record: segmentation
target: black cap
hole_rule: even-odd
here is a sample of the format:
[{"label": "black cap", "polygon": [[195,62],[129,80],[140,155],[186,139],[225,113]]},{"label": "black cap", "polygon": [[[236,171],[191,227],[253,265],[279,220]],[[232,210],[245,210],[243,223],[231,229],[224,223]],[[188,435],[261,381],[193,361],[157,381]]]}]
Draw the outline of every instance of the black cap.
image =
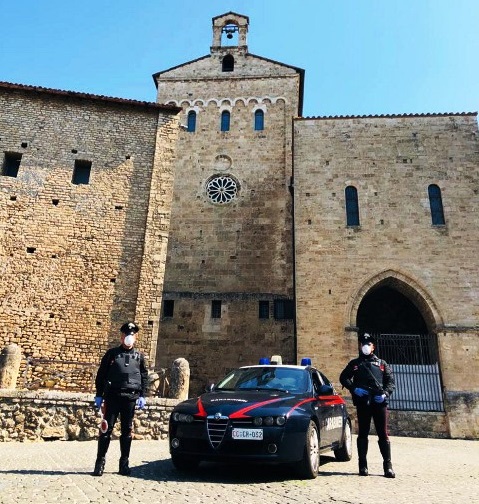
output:
[{"label": "black cap", "polygon": [[121,326],[120,331],[122,333],[126,335],[132,334],[136,334],[139,330],[139,328],[137,324],[133,322],[126,322]]},{"label": "black cap", "polygon": [[372,344],[376,345],[376,339],[368,333],[364,333],[363,335],[359,337],[359,343],[364,344],[372,343]]}]

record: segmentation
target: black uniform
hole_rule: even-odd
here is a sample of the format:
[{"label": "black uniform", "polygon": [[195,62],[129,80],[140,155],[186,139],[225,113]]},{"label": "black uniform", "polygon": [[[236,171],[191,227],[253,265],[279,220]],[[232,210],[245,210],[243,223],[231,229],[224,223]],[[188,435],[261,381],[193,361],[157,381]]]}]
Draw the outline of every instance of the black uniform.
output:
[{"label": "black uniform", "polygon": [[119,415],[121,423],[120,450],[121,451],[120,472],[122,471],[122,460],[124,472],[129,473],[128,460],[132,439],[133,418],[137,399],[146,393],[148,373],[145,363],[144,355],[133,348],[127,349],[121,345],[107,351],[101,360],[95,381],[97,397],[103,396],[104,402],[104,418],[108,425],[106,432],[101,432],[99,437],[97,461],[104,458],[109,447],[112,431]]},{"label": "black uniform", "polygon": [[[369,356],[361,355],[357,358],[350,361],[340,375],[340,383],[351,392],[354,405],[357,409],[358,435],[357,443],[359,460],[360,475],[368,475],[366,456],[368,448],[368,436],[370,431],[371,419],[373,419],[378,437],[378,443],[384,462],[384,469],[386,477],[394,477],[391,462],[390,445],[387,425],[388,413],[387,406],[389,397],[395,389],[394,377],[390,366],[383,360],[379,358],[372,352]],[[357,387],[368,391],[368,395],[358,396],[353,392]],[[375,397],[379,398],[384,394],[385,400],[381,402],[375,401]]]}]

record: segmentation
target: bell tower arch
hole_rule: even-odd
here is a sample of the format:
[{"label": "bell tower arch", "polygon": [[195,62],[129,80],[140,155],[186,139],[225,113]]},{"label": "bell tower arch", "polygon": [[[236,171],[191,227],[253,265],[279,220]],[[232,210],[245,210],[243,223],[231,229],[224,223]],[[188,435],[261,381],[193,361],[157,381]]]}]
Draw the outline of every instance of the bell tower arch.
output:
[{"label": "bell tower arch", "polygon": [[213,28],[213,38],[211,50],[212,53],[220,50],[225,47],[231,48],[236,47],[246,52],[247,50],[247,37],[249,22],[249,17],[231,12],[212,18]]}]

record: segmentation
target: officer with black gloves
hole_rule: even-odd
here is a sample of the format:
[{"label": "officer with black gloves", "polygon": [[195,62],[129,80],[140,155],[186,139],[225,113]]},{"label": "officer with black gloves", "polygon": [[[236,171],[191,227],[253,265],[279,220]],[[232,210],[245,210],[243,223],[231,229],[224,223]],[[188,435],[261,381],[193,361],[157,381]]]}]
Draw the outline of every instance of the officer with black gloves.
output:
[{"label": "officer with black gloves", "polygon": [[127,322],[120,327],[121,345],[117,347],[109,349],[102,358],[95,380],[96,389],[95,406],[102,409],[103,419],[98,442],[98,452],[93,475],[102,476],[105,465],[105,458],[110,442],[113,429],[119,414],[121,424],[119,474],[128,476],[131,472],[129,465],[129,456],[132,439],[133,421],[136,406],[140,409],[144,408],[146,403],[145,396],[147,385],[148,372],[146,368],[144,355],[134,349],[139,326],[133,322]]},{"label": "officer with black gloves", "polygon": [[391,450],[387,427],[388,412],[387,407],[389,397],[395,389],[394,378],[390,366],[383,360],[378,358],[374,353],[376,340],[366,333],[359,338],[359,357],[350,361],[340,375],[340,383],[351,392],[353,401],[357,411],[358,429],[357,447],[358,451],[359,471],[360,476],[368,476],[367,456],[368,448],[368,438],[372,417],[377,432],[379,448],[383,458],[384,477],[395,478],[395,474],[392,468],[391,457]]}]

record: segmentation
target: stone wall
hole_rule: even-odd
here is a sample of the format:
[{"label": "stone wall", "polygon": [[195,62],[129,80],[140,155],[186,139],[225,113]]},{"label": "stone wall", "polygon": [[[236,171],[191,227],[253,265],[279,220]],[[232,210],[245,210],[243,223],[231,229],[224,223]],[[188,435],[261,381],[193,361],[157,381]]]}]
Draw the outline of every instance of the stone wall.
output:
[{"label": "stone wall", "polygon": [[[89,394],[43,391],[31,392],[0,389],[0,441],[46,441],[55,439],[66,440],[92,440],[97,438],[100,420],[99,413],[93,407],[93,395]],[[455,397],[447,400],[455,400],[455,406],[459,408],[458,403],[462,403],[461,410],[463,420],[475,423],[476,435],[468,436],[461,435],[461,429],[455,429],[456,435],[449,431],[448,418],[445,413],[438,413],[393,411],[389,411],[389,431],[391,435],[400,436],[442,438],[461,438],[478,439],[477,422],[478,415],[465,404],[464,398]],[[181,400],[152,397],[148,397],[146,410],[136,411],[134,423],[134,439],[167,439],[169,416],[174,407]],[[347,397],[348,409],[353,422],[353,431],[357,432],[356,412],[351,402]],[[114,438],[119,438],[119,421],[113,433]],[[374,424],[371,430],[374,434]]]},{"label": "stone wall", "polygon": [[[44,359],[61,370],[83,369],[98,362],[104,351],[118,341],[120,325],[126,320],[133,319],[141,326],[137,345],[151,358],[150,366],[154,367],[157,331],[161,302],[173,182],[172,164],[178,127],[177,108],[146,103],[23,86],[1,84],[0,92],[0,164],[10,152],[22,157],[17,176],[0,175],[0,211],[2,280],[0,290],[2,302],[0,348],[12,343],[18,344],[26,358]],[[89,183],[72,183],[75,164],[80,161],[92,163]]]},{"label": "stone wall", "polygon": [[[449,431],[448,418],[445,412],[402,411],[394,410],[388,410],[388,431],[390,436],[400,436],[430,438],[440,438],[445,439],[453,437]],[[353,432],[357,434],[358,429],[356,409],[353,405],[349,396],[345,397],[349,414],[352,420]],[[371,422],[371,433],[376,434],[374,422]],[[476,439],[478,436],[471,436],[470,439]],[[464,438],[464,435],[458,437]]]},{"label": "stone wall", "polygon": [[[93,396],[89,394],[45,391],[29,392],[0,389],[0,441],[24,441],[73,440],[92,440],[97,438],[100,421],[99,413],[93,406]],[[134,422],[134,439],[166,439],[168,434],[168,422],[171,411],[179,401],[171,399],[148,397],[146,409],[136,412]],[[119,437],[119,423],[118,421],[113,433],[114,439]]]},{"label": "stone wall", "polygon": [[[449,401],[445,402],[447,427],[452,437],[477,437],[477,393],[479,389],[479,374],[470,371],[477,368],[479,349],[478,305],[479,293],[479,269],[477,213],[479,206],[479,160],[477,114],[438,115],[299,119],[294,122],[295,221],[298,355],[309,354],[331,380],[336,381],[346,362],[357,355],[357,313],[362,299],[377,286],[388,285],[406,295],[422,314],[430,332],[437,335],[442,384],[446,394],[459,393],[465,400],[459,408]],[[432,225],[428,189],[429,184],[436,184],[441,188],[446,224]],[[345,188],[351,185],[358,190],[360,226],[346,226]]]},{"label": "stone wall", "polygon": [[[207,381],[215,381],[231,368],[239,365],[256,363],[260,357],[281,353],[285,362],[295,362],[294,320],[274,319],[273,304],[278,299],[293,299],[292,199],[290,190],[291,174],[291,119],[299,113],[302,82],[301,69],[249,54],[246,45],[247,17],[231,14],[214,20],[214,43],[210,55],[155,74],[158,91],[157,102],[181,106],[180,120],[185,126],[189,112],[196,112],[196,131],[179,131],[171,225],[165,277],[164,299],[175,303],[172,317],[163,317],[160,326],[157,360],[161,366],[180,355],[190,361],[192,390],[200,391]],[[211,177],[227,176],[237,183],[237,195],[230,203],[216,204],[208,198],[206,187]],[[227,21],[240,26],[241,46],[220,46],[220,28]],[[221,113],[229,110],[231,119],[229,131],[220,131]],[[255,110],[264,112],[264,130],[254,130]],[[234,70],[226,73],[222,68],[222,60],[226,54],[234,58]],[[259,319],[259,301],[269,302],[269,319]],[[213,318],[211,314],[212,300],[221,301],[221,317]]]}]

